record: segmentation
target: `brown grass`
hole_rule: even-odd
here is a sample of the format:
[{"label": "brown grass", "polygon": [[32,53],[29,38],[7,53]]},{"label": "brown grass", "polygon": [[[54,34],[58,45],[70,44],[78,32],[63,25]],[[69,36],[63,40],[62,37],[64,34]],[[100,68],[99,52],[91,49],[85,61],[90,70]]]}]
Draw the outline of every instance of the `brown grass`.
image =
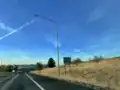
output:
[{"label": "brown grass", "polygon": [[[107,87],[113,88],[117,90],[120,90],[120,59],[110,59],[108,60],[104,60],[100,62],[97,63],[93,62],[82,63],[76,66],[77,65],[72,65],[70,71],[70,69],[67,65],[67,74],[65,77],[65,71],[64,67],[61,67],[60,69],[61,73],[59,74],[61,74],[61,78],[69,79],[75,81],[83,82],[92,84],[97,85],[104,87],[109,86]],[[35,73],[49,76],[56,77],[57,77],[58,74],[57,69],[58,68],[53,68],[51,69],[48,68],[41,71],[42,72],[38,71],[33,72]]]}]

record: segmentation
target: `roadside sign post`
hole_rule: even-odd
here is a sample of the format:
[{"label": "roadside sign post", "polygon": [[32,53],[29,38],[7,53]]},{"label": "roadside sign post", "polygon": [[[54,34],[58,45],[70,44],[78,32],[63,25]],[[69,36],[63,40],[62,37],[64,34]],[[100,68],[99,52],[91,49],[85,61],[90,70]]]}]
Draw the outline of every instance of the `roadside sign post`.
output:
[{"label": "roadside sign post", "polygon": [[65,77],[66,75],[66,65],[64,66],[65,70]]},{"label": "roadside sign post", "polygon": [[71,73],[71,57],[63,57],[63,61],[65,66],[65,76],[66,74],[67,69],[66,71],[66,65],[69,65],[69,69]]}]

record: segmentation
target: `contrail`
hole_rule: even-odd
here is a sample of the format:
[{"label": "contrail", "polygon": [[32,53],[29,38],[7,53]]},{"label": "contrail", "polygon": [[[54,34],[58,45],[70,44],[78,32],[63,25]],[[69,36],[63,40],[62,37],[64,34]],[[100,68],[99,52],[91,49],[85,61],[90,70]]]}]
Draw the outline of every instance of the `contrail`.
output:
[{"label": "contrail", "polygon": [[32,19],[31,21],[27,22],[18,28],[5,35],[1,37],[0,36],[0,40],[1,40],[17,32],[20,30],[21,30],[25,27],[35,22],[36,19]]}]

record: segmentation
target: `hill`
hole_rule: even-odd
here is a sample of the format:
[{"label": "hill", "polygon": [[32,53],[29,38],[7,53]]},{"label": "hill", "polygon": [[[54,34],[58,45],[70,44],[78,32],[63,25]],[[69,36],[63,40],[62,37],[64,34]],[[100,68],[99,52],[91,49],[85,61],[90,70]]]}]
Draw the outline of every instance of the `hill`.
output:
[{"label": "hill", "polygon": [[[89,62],[81,63],[77,65],[71,65],[71,70],[67,65],[66,72],[66,76],[65,73],[65,69],[64,67],[60,67],[60,71],[61,71],[60,73],[61,77],[60,77],[61,79],[70,80],[74,82],[75,81],[79,82],[83,82],[91,84],[100,86],[104,87],[108,87],[112,88],[116,90],[120,90],[120,58],[118,57],[114,57],[116,58],[111,58],[103,60],[102,60],[99,62]],[[34,71],[33,73],[49,76],[58,78],[58,69],[56,68],[47,68],[40,71]]]}]

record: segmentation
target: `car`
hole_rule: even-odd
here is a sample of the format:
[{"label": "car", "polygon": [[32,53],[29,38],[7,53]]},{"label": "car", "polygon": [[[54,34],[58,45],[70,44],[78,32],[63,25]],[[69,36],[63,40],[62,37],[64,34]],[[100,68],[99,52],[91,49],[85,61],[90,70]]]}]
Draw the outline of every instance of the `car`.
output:
[{"label": "car", "polygon": [[15,70],[12,70],[12,72],[15,72]]},{"label": "car", "polygon": [[18,73],[22,73],[22,71],[17,71]]}]

